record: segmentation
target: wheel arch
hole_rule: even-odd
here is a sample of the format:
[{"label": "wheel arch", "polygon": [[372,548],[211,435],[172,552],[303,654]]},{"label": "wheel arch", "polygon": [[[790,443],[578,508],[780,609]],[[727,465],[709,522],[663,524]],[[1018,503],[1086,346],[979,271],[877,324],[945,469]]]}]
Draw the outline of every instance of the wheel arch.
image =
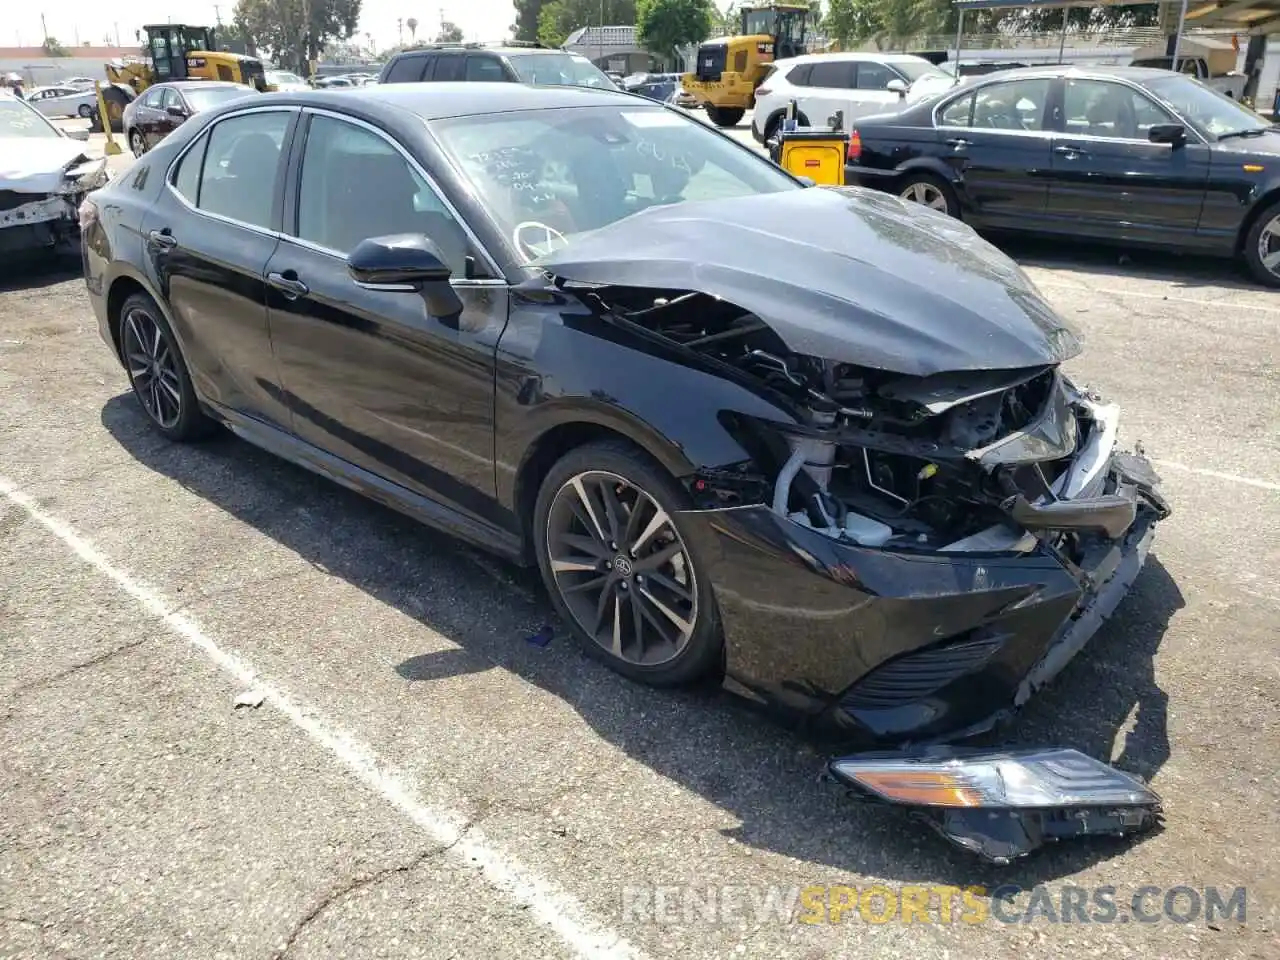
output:
[{"label": "wheel arch", "polygon": [[954,169],[936,158],[928,157],[917,157],[908,160],[901,164],[895,171],[894,180],[895,186],[912,174],[927,173],[942,179],[959,192],[963,180]]},{"label": "wheel arch", "polygon": [[1234,252],[1237,256],[1243,253],[1245,241],[1249,233],[1265,211],[1280,201],[1280,181],[1273,181],[1252,205],[1242,222],[1236,236],[1234,247]]},{"label": "wheel arch", "polygon": [[118,358],[122,360],[120,332],[120,309],[127,298],[135,293],[145,294],[154,302],[166,321],[184,356],[187,354],[186,346],[174,320],[163,299],[146,278],[130,266],[122,265],[121,269],[109,282],[106,292],[106,304],[108,328]]}]

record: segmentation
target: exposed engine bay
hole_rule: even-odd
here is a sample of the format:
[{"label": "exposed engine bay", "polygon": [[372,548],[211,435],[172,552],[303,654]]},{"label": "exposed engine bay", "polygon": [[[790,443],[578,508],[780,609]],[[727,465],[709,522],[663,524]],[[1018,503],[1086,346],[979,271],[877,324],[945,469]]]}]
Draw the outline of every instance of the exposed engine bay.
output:
[{"label": "exposed engine bay", "polygon": [[[764,488],[755,492],[777,513],[835,538],[867,546],[943,550],[1026,550],[1037,541],[1027,531],[1048,532],[1066,559],[1081,553],[1091,532],[1117,538],[1133,522],[1137,506],[1133,492],[1122,493],[1114,475],[1118,409],[1073,386],[1055,363],[1017,369],[958,371],[918,377],[799,354],[790,350],[765,321],[724,300],[699,293],[605,286],[591,292],[606,314],[638,331],[689,352],[721,373],[762,391],[794,416],[795,423],[770,423],[741,417],[732,429],[753,458],[737,475],[725,471],[695,481],[694,492],[720,497],[705,506],[749,502],[752,479]],[[1145,461],[1133,461],[1132,469],[1145,470]]]}]

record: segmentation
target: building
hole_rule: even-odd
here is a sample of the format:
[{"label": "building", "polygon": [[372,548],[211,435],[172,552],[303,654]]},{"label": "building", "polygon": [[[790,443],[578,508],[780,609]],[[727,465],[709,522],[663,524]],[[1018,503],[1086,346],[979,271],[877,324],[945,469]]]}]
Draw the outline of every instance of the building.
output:
[{"label": "building", "polygon": [[582,28],[571,33],[562,46],[565,50],[585,56],[603,70],[627,75],[642,72],[650,72],[660,69],[659,61],[651,53],[639,46],[634,26],[604,26]]}]

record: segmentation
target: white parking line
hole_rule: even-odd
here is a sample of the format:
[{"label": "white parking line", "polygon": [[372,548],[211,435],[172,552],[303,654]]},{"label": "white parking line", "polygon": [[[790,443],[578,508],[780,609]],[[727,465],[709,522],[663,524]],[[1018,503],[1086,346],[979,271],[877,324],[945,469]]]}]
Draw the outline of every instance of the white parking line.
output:
[{"label": "white parking line", "polygon": [[618,934],[588,917],[579,901],[492,844],[457,811],[426,806],[413,785],[394,773],[374,751],[349,733],[329,723],[314,708],[287,693],[240,656],[219,646],[190,616],[172,611],[176,605],[113,564],[88,540],[63,521],[44,511],[35,500],[8,480],[0,476],[0,494],[61,540],[74,554],[116,584],[125,593],[199,651],[238,684],[264,692],[266,700],[311,739],[335,757],[359,780],[374,790],[464,864],[479,867],[486,882],[529,909],[532,915],[552,929],[577,955],[586,958],[642,960],[642,954]]},{"label": "white parking line", "polygon": [[1268,481],[1202,468],[1191,467],[1178,462],[1161,459],[1152,460],[1157,466],[1171,469],[1178,471],[1191,473],[1228,481],[1272,491],[1280,491],[1280,483]]}]

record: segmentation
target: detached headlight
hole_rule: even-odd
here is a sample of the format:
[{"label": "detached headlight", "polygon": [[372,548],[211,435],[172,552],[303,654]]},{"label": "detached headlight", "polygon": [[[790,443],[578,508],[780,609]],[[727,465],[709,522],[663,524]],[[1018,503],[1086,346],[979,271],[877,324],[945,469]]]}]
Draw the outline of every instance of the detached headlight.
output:
[{"label": "detached headlight", "polygon": [[103,186],[108,179],[105,157],[96,160],[88,161],[69,168],[64,175],[64,179],[60,192],[66,194],[83,193]]},{"label": "detached headlight", "polygon": [[1070,748],[957,755],[936,759],[921,757],[870,759],[851,757],[832,761],[831,774],[851,786],[858,787],[887,802],[917,806],[952,808],[1050,808],[1158,804],[1160,799],[1136,778]]},{"label": "detached headlight", "polygon": [[942,750],[912,754],[865,754],[835,759],[828,766],[828,778],[851,789],[852,796],[910,808],[912,814],[953,844],[997,864],[1007,864],[1047,843],[1091,835],[1125,836],[1149,830],[1160,822],[1161,806],[1158,796],[1138,779],[1070,748],[998,752]]}]

